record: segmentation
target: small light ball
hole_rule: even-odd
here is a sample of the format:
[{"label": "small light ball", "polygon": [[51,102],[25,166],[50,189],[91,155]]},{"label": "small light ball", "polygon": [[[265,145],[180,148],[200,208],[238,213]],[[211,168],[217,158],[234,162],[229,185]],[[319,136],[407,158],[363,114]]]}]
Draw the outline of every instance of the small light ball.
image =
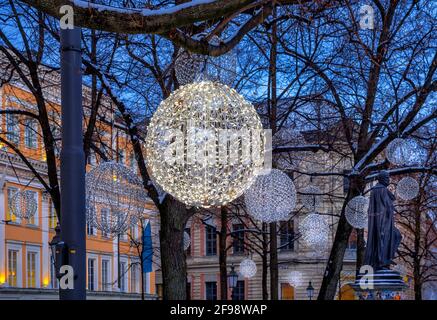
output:
[{"label": "small light ball", "polygon": [[11,197],[9,204],[9,208],[11,213],[17,217],[21,219],[28,219],[32,218],[35,214],[37,210],[38,206],[37,202],[35,198],[35,193],[29,190],[17,190]]},{"label": "small light ball", "polygon": [[241,261],[239,268],[239,273],[245,278],[251,278],[255,275],[257,271],[257,267],[255,262],[253,260],[249,259],[245,259]]},{"label": "small light ball", "polygon": [[299,229],[302,239],[305,244],[310,247],[318,247],[329,240],[329,232],[330,228],[324,217],[316,213],[311,213],[306,217],[304,218],[300,224]]},{"label": "small light ball", "polygon": [[173,92],[167,99],[162,102],[154,114],[148,127],[146,142],[146,156],[149,174],[165,191],[188,206],[203,207],[220,206],[226,204],[240,196],[251,184],[262,167],[264,160],[264,135],[259,117],[252,105],[234,90],[222,84],[208,81],[203,81],[186,85]]},{"label": "small light ball", "polygon": [[407,140],[400,138],[395,138],[395,139],[391,141],[388,145],[386,149],[386,157],[389,162],[395,165],[403,165],[409,162],[411,157],[411,146],[408,142]]},{"label": "small light ball", "polygon": [[245,193],[244,199],[248,213],[256,219],[260,221],[268,223],[283,220],[288,217],[295,206],[296,202],[296,190],[293,181],[282,171],[275,169],[271,169],[270,173],[266,174],[260,174],[255,181]]},{"label": "small light ball", "polygon": [[183,246],[185,252],[190,246],[191,244],[191,239],[189,234],[185,231],[184,230],[183,241]]},{"label": "small light ball", "polygon": [[311,212],[318,211],[316,210],[320,207],[321,201],[321,190],[317,186],[311,185],[301,190],[301,199],[302,205],[306,208]]},{"label": "small light ball", "polygon": [[109,235],[119,235],[125,233],[128,229],[136,224],[144,211],[144,205],[148,198],[141,181],[134,172],[119,163],[111,162],[104,162],[94,168],[86,174],[86,206],[87,222],[99,230]]},{"label": "small light ball", "polygon": [[397,184],[396,189],[396,193],[401,199],[406,201],[414,199],[418,194],[419,192],[419,185],[417,181],[414,178],[410,177],[403,177]]},{"label": "small light ball", "polygon": [[200,73],[206,57],[190,52],[186,50],[181,50],[181,51],[175,61],[175,71],[176,77],[180,86],[188,84],[194,82]]},{"label": "small light ball", "polygon": [[366,197],[362,196],[356,196],[350,200],[346,206],[345,211],[345,215],[346,219],[351,226],[358,229],[362,229],[367,227],[368,219],[368,209],[369,201]]},{"label": "small light ball", "polygon": [[298,271],[289,271],[286,276],[286,280],[288,284],[295,288],[300,287],[303,285],[303,276],[302,272]]}]

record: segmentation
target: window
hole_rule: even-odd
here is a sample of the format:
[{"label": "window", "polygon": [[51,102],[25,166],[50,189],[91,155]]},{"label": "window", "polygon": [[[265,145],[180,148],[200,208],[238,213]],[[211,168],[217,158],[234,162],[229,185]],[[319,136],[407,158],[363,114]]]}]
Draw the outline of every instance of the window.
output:
[{"label": "window", "polygon": [[348,240],[347,249],[354,250],[358,249],[357,248],[357,234],[356,229],[353,229],[350,235]]},{"label": "window", "polygon": [[36,274],[37,272],[36,267],[37,253],[35,252],[27,252],[27,287],[30,288],[35,288],[36,286]]},{"label": "window", "polygon": [[87,221],[87,225],[86,223],[87,229],[87,235],[94,235],[95,230],[94,229],[93,225]]},{"label": "window", "polygon": [[294,287],[287,283],[281,283],[281,299],[284,300],[294,300]]},{"label": "window", "polygon": [[13,287],[17,287],[18,282],[17,279],[17,275],[18,269],[17,264],[18,250],[8,250],[8,284]]},{"label": "window", "polygon": [[[12,195],[13,197],[14,193],[18,191],[18,189],[14,187],[9,187],[7,190],[8,204],[11,203]],[[9,205],[8,206],[6,212],[6,221],[9,221],[16,222],[17,219],[15,215],[10,212]]]},{"label": "window", "polygon": [[233,253],[236,254],[240,254],[244,253],[244,228],[243,224],[234,224],[233,227]]},{"label": "window", "polygon": [[102,266],[101,264],[102,270],[102,290],[105,291],[109,291],[110,287],[109,274],[109,260],[102,260]]},{"label": "window", "polygon": [[126,262],[121,262],[120,265],[120,290],[123,292],[127,291],[126,290]]},{"label": "window", "polygon": [[88,259],[88,290],[94,291],[95,289],[96,291],[95,282],[95,278],[96,280],[95,273],[95,259],[89,258]]},{"label": "window", "polygon": [[24,134],[25,140],[25,144],[26,148],[31,148],[33,149],[37,148],[37,125],[36,121],[32,119],[33,120],[27,120],[25,123],[25,130]]},{"label": "window", "polygon": [[217,284],[214,280],[214,282],[205,282],[205,288],[206,296],[206,300],[217,300]]},{"label": "window", "polygon": [[125,151],[124,150],[120,150],[119,152],[118,163],[123,164],[124,164],[125,155]]},{"label": "window", "polygon": [[[36,225],[38,225],[38,209],[37,209],[34,215],[27,220],[27,224]],[[38,196],[37,192],[28,190],[27,192],[32,195],[38,205]]]},{"label": "window", "polygon": [[216,255],[217,247],[217,239],[216,228],[212,226],[207,225],[205,228],[206,236],[206,255],[210,256],[215,255]]},{"label": "window", "polygon": [[164,299],[163,298],[163,284],[157,284],[155,285],[156,293],[157,295],[160,300]]},{"label": "window", "polygon": [[245,282],[242,280],[238,280],[236,286],[233,290],[233,295],[232,300],[244,300],[245,298]]},{"label": "window", "polygon": [[294,250],[294,223],[293,219],[288,221],[282,221],[280,224],[280,246],[281,250]]},{"label": "window", "polygon": [[135,293],[138,292],[138,264],[132,264],[130,269],[131,277],[130,275],[131,285],[131,292]]},{"label": "window", "polygon": [[20,130],[19,125],[18,116],[14,114],[6,114],[6,122],[7,138],[11,143],[15,144],[19,144],[20,138]]}]

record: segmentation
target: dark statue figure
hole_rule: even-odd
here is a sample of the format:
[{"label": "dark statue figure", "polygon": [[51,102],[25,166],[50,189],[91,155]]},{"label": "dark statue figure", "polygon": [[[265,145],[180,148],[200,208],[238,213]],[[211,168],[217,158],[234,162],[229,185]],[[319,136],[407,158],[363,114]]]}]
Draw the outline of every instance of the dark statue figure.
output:
[{"label": "dark statue figure", "polygon": [[376,270],[389,269],[391,264],[394,264],[393,259],[395,255],[402,238],[401,234],[394,224],[394,207],[393,202],[395,197],[387,188],[390,181],[389,175],[387,171],[381,171],[378,176],[378,182],[371,190],[368,213],[368,234],[367,245],[365,255],[364,264],[372,266]]}]

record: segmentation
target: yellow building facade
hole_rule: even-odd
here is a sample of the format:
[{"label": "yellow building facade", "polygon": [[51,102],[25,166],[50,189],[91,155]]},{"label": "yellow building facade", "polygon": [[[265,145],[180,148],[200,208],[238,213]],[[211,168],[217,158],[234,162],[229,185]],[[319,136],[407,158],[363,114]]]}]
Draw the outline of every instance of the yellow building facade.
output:
[{"label": "yellow building facade", "polygon": [[[57,224],[57,217],[49,195],[23,160],[3,141],[0,146],[0,299],[14,297],[11,292],[16,292],[17,298],[26,298],[26,295],[37,289],[49,292],[57,290],[58,284],[54,271],[49,243],[55,234],[54,228]],[[87,257],[87,291],[97,299],[100,292],[103,298],[140,298],[142,279],[146,298],[154,298],[155,288],[155,272],[145,273],[142,278],[138,248],[132,245],[130,240],[141,238],[141,228],[137,226],[130,229],[128,233],[119,237],[111,238],[87,224],[87,239],[86,243]],[[41,176],[47,178],[46,158],[39,126],[29,117],[13,114],[4,114],[0,114],[0,137],[16,146]],[[117,126],[112,123],[97,121],[96,128],[102,141],[106,139],[114,153],[109,156],[113,159],[136,171],[136,164],[128,138],[121,125]],[[29,111],[36,110],[36,103],[32,94],[23,86],[14,83],[0,86],[0,110],[16,109]],[[31,191],[38,205],[36,213],[30,220],[19,219],[9,211],[9,202],[14,192],[24,189]],[[55,139],[60,138],[60,115],[59,86],[48,90],[47,108],[50,120],[53,124]],[[156,210],[151,200],[145,204],[144,211],[145,217]],[[88,160],[87,171],[99,163],[98,157],[93,154]],[[105,117],[114,119],[113,113],[109,107],[105,112]],[[85,100],[89,89],[85,87],[84,92]]]}]

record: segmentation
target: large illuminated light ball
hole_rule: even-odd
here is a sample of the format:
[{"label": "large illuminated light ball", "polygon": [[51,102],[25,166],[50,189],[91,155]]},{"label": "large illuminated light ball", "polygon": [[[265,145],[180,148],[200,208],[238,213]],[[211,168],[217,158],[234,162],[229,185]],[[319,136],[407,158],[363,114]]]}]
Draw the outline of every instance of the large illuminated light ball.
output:
[{"label": "large illuminated light ball", "polygon": [[37,199],[36,201],[35,192],[28,190],[17,190],[11,197],[9,201],[9,208],[11,213],[15,216],[21,219],[31,219],[35,214],[38,208]]},{"label": "large illuminated light ball", "polygon": [[351,226],[357,229],[362,229],[367,227],[368,219],[368,211],[369,201],[367,197],[361,196],[356,196],[349,201],[346,206],[345,211],[345,215],[346,219]]},{"label": "large illuminated light ball", "polygon": [[109,235],[121,235],[136,224],[144,211],[144,206],[148,198],[142,183],[138,177],[133,171],[119,163],[113,162],[104,162],[94,168],[86,174],[86,208],[87,222],[99,230]]},{"label": "large illuminated light ball", "polygon": [[271,169],[270,173],[266,174],[260,174],[255,181],[245,193],[244,199],[248,213],[257,220],[268,223],[284,220],[289,217],[296,204],[296,190],[293,181],[282,171],[275,169]]},{"label": "large illuminated light ball", "polygon": [[224,205],[239,197],[252,183],[262,168],[264,161],[265,140],[260,119],[254,107],[234,90],[223,84],[207,81],[202,81],[186,85],[175,91],[161,103],[152,118],[147,130],[146,147],[146,156],[149,174],[165,191],[186,205],[205,208]]},{"label": "large illuminated light ball", "polygon": [[239,268],[239,273],[245,278],[251,278],[255,275],[257,271],[257,267],[255,262],[253,260],[249,259],[245,259],[241,261]]},{"label": "large illuminated light ball", "polygon": [[400,138],[396,138],[391,141],[388,145],[386,149],[386,157],[389,162],[395,165],[403,165],[409,163],[411,156],[412,149],[410,144],[407,140]]},{"label": "large illuminated light ball", "polygon": [[418,195],[419,191],[419,184],[414,178],[410,177],[404,177],[397,183],[396,190],[396,194],[403,200],[408,201],[413,199]]},{"label": "large illuminated light ball", "polygon": [[311,185],[302,189],[300,193],[301,193],[301,199],[302,205],[310,211],[310,212],[317,211],[321,204],[321,190],[317,186]]},{"label": "large illuminated light ball", "polygon": [[303,279],[303,273],[299,271],[289,271],[286,276],[286,280],[288,284],[295,288],[300,287],[302,286],[304,282]]},{"label": "large illuminated light ball", "polygon": [[315,213],[311,213],[302,220],[299,226],[299,230],[303,241],[308,247],[320,247],[324,243],[328,241],[329,237],[329,232],[330,228],[324,217],[319,214]]}]

